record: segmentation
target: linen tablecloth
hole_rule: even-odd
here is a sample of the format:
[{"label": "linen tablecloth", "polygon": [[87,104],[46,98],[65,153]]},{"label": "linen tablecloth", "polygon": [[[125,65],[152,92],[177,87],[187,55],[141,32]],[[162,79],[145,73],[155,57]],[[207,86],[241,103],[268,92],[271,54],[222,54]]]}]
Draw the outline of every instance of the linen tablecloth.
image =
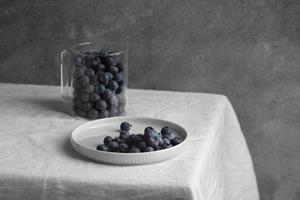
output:
[{"label": "linen tablecloth", "polygon": [[177,157],[167,161],[154,164],[135,166],[114,166],[97,163],[83,157],[74,152],[69,142],[69,137],[73,129],[87,121],[74,118],[70,114],[70,107],[58,96],[59,88],[54,86],[17,85],[13,84],[0,84],[0,200],[13,199],[45,199],[49,200],[72,199],[83,199],[87,200],[98,199],[118,200],[125,199],[135,200],[139,199],[148,200],[161,199],[165,200],[170,199],[223,200],[255,200],[259,199],[256,180],[250,155],[233,108],[225,96],[209,94],[127,89],[127,116],[155,117],[172,121],[181,125],[189,132],[188,147]]}]

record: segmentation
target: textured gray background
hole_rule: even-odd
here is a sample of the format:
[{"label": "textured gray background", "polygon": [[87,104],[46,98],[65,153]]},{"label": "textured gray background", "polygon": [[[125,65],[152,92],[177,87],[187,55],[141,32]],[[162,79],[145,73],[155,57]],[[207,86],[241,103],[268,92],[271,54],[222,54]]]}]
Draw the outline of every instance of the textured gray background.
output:
[{"label": "textured gray background", "polygon": [[192,1],[183,0],[117,1],[85,1],[81,0],[71,1],[49,1],[27,0],[20,1],[0,0],[0,6],[0,82],[44,84],[59,84],[60,51],[74,43],[92,40],[102,40],[129,43],[130,84],[131,88],[144,88],[219,93],[227,95],[235,108],[239,118],[252,155],[258,180],[262,200],[300,200],[300,62],[300,0],[236,0],[216,1],[212,0]]}]

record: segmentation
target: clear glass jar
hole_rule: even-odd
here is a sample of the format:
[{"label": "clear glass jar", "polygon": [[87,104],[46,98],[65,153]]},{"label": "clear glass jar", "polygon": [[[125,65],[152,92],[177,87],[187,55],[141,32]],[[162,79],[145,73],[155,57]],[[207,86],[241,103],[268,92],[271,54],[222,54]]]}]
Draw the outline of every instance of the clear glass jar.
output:
[{"label": "clear glass jar", "polygon": [[126,97],[125,93],[127,88],[128,72],[127,68],[128,56],[127,49],[125,45],[109,43],[93,42],[87,42],[74,45],[68,50],[64,50],[61,54],[61,96],[66,100],[72,104],[74,114],[79,117],[91,119],[96,119],[117,116],[125,114]]}]

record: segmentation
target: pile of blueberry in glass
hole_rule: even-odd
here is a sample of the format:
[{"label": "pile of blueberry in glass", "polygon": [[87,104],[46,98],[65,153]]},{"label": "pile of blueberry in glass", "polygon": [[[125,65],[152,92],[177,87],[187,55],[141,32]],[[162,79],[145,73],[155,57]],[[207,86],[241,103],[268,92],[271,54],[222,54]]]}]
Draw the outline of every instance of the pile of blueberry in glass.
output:
[{"label": "pile of blueberry in glass", "polygon": [[130,134],[129,132],[132,126],[132,125],[127,122],[122,122],[120,126],[120,136],[113,138],[110,136],[106,136],[103,141],[103,144],[99,144],[96,149],[100,151],[118,152],[123,153],[130,153],[149,152],[156,151],[169,148],[178,144],[182,142],[182,139],[178,137],[174,137],[172,129],[166,126],[162,128],[159,134],[154,128],[150,127],[146,127],[143,134]]},{"label": "pile of blueberry in glass", "polygon": [[93,119],[111,117],[123,114],[126,102],[124,92],[126,85],[124,78],[123,80],[124,67],[122,62],[118,61],[117,56],[105,49],[102,49],[98,52],[87,52],[82,56],[76,56],[75,61],[73,75],[73,85],[74,89],[73,96],[73,109],[77,116]]}]

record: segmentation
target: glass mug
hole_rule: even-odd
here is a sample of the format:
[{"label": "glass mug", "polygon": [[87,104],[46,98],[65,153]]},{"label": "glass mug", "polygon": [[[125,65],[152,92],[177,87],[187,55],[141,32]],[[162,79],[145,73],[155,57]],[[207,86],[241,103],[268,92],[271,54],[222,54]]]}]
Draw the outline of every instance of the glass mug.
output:
[{"label": "glass mug", "polygon": [[74,115],[82,118],[95,119],[125,115],[126,96],[125,94],[127,86],[128,75],[127,64],[128,56],[126,46],[120,44],[93,42],[87,42],[74,45],[68,50],[63,50],[61,54],[61,96],[66,100],[72,104],[72,108]]}]

